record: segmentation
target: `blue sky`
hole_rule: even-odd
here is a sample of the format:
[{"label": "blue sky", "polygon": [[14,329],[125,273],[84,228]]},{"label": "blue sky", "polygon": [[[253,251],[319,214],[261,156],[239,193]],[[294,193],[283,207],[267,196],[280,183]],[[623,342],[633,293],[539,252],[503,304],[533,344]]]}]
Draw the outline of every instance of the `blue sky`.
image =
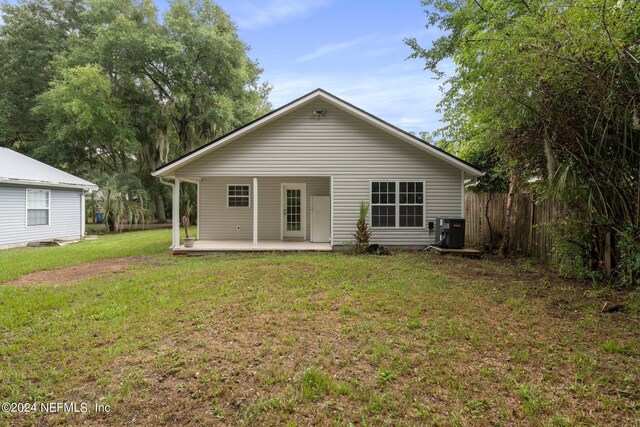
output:
[{"label": "blue sky", "polygon": [[[250,56],[258,61],[264,70],[263,79],[274,85],[270,100],[276,108],[318,87],[322,88],[408,131],[433,131],[442,125],[439,121],[441,116],[434,110],[441,96],[439,89],[441,82],[433,80],[433,75],[423,69],[423,63],[418,60],[406,60],[412,51],[402,42],[405,37],[416,37],[425,47],[440,34],[436,29],[425,29],[426,18],[419,0],[312,0],[217,0],[218,4],[229,14],[238,26],[241,39],[251,46]],[[161,10],[167,7],[163,0],[155,0]]]}]

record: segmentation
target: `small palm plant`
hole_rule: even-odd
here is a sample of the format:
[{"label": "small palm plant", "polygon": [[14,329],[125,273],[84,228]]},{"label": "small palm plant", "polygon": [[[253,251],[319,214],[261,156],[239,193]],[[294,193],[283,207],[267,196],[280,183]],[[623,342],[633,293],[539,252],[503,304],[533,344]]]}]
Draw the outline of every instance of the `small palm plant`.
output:
[{"label": "small palm plant", "polygon": [[372,231],[367,222],[367,218],[369,209],[368,203],[362,201],[360,205],[359,218],[357,224],[356,232],[354,233],[355,243],[355,247],[356,253],[366,253],[369,247],[369,241],[372,234]]},{"label": "small palm plant", "polygon": [[99,186],[99,190],[91,195],[89,204],[94,210],[103,211],[107,232],[120,231],[123,223],[145,223],[148,217],[148,196],[139,178],[129,173],[109,173],[101,171],[91,173],[88,178]]}]

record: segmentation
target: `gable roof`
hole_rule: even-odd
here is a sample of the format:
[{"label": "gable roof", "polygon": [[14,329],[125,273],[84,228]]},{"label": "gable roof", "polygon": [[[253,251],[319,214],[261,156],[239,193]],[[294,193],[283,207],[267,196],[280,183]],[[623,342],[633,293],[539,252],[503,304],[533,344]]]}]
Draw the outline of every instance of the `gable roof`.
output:
[{"label": "gable roof", "polygon": [[355,106],[322,89],[319,88],[285,105],[262,116],[227,134],[167,163],[154,171],[152,176],[171,176],[174,171],[198,158],[227,144],[250,132],[271,122],[306,103],[318,98],[327,101],[394,136],[411,144],[460,169],[470,176],[477,177],[484,174],[472,165],[445,151]]},{"label": "gable roof", "polygon": [[98,186],[90,182],[80,178],[19,153],[7,148],[0,147],[0,183],[6,183],[28,185],[40,185],[57,187],[74,188],[89,190],[97,190]]}]

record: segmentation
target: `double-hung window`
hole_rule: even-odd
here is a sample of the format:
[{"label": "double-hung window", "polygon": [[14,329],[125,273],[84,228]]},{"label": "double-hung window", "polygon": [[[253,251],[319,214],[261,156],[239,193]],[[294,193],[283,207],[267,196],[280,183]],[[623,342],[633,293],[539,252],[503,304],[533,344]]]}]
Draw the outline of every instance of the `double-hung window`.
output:
[{"label": "double-hung window", "polygon": [[415,182],[411,181],[403,182],[399,182],[399,227],[423,227],[424,223],[424,184],[420,181]]},{"label": "double-hung window", "polygon": [[396,182],[371,182],[371,207],[372,227],[396,227]]},{"label": "double-hung window", "polygon": [[50,209],[50,190],[30,189],[26,189],[27,226],[36,226],[49,225]]},{"label": "double-hung window", "polygon": [[231,184],[227,186],[227,207],[250,207],[250,186],[246,184],[239,185],[235,184]]},{"label": "double-hung window", "polygon": [[372,227],[377,228],[419,228],[424,227],[424,181],[373,181],[371,185],[371,219]]}]

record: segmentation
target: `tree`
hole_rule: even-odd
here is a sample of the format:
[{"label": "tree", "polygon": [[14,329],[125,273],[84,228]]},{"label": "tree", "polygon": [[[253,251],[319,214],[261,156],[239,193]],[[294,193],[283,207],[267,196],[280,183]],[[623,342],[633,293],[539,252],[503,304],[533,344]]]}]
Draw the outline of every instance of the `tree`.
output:
[{"label": "tree", "polygon": [[183,151],[189,151],[207,141],[230,131],[239,125],[267,111],[264,95],[269,92],[257,85],[261,69],[247,57],[247,47],[238,37],[236,28],[226,13],[218,6],[207,0],[174,0],[165,18],[165,26],[171,45],[162,67],[149,67],[148,74],[156,85],[159,95],[170,104],[170,117]]},{"label": "tree", "polygon": [[94,172],[87,177],[99,186],[99,190],[91,194],[87,207],[93,212],[100,211],[104,213],[105,230],[108,232],[119,231],[124,223],[144,223],[147,218],[147,211],[148,196],[139,179],[130,173],[120,173]]},{"label": "tree", "polygon": [[[113,173],[129,171],[130,155],[139,150],[136,137],[136,133],[127,110],[122,104],[121,100],[114,95],[109,79],[98,65],[92,64],[62,70],[60,77],[52,82],[50,90],[39,96],[39,102],[34,112],[40,113],[47,118],[46,130],[54,144],[49,145],[53,149],[59,144],[74,142],[79,150],[74,156],[75,161],[97,159],[97,165]],[[68,149],[63,152],[68,155]]]},{"label": "tree", "polygon": [[4,23],[0,27],[0,51],[4,60],[0,67],[0,143],[10,145],[48,163],[77,174],[82,174],[95,169],[134,173],[153,197],[157,217],[163,221],[166,189],[149,173],[171,158],[181,155],[243,124],[268,111],[269,85],[259,83],[261,69],[248,57],[248,47],[239,39],[235,25],[221,8],[208,0],[173,0],[161,20],[152,0],[25,0],[18,5],[2,5]]},{"label": "tree", "polygon": [[413,49],[413,57],[424,59],[427,68],[438,73],[438,63],[450,57],[456,65],[456,74],[448,78],[441,106],[449,123],[442,131],[446,138],[464,147],[475,146],[494,147],[514,180],[522,181],[529,176],[542,177],[548,195],[569,204],[582,221],[606,228],[611,236],[639,227],[640,191],[638,181],[640,162],[640,123],[638,110],[640,82],[637,78],[640,53],[637,36],[640,25],[640,13],[637,2],[597,0],[572,1],[568,2],[535,0],[512,2],[498,0],[452,1],[424,1],[429,25],[438,26],[446,32],[430,48],[422,48],[414,38],[406,41]]},{"label": "tree", "polygon": [[74,46],[83,27],[82,15],[85,5],[80,0],[41,0],[23,2],[16,4],[5,2],[0,5],[3,23],[0,27],[0,55],[3,59],[0,63],[0,145],[17,148],[28,153],[36,151],[43,139],[44,124],[31,112],[36,103],[37,96],[48,89],[48,85],[55,73],[52,64],[56,55],[62,54]]}]

